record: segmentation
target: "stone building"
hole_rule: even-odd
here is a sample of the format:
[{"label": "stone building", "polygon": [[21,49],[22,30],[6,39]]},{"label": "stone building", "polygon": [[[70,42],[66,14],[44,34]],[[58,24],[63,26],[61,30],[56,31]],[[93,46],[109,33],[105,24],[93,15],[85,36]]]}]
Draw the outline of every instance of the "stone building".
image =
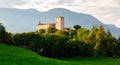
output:
[{"label": "stone building", "polygon": [[48,27],[52,27],[57,29],[58,30],[62,30],[62,31],[67,28],[64,28],[64,17],[60,16],[57,16],[55,22],[56,23],[44,24],[40,22],[39,22],[38,26],[38,30],[43,29],[47,30]]}]

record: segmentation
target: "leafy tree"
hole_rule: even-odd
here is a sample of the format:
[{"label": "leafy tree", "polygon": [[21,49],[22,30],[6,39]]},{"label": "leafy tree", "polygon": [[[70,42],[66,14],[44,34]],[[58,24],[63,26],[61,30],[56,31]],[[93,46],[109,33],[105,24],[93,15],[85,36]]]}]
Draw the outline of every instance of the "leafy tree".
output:
[{"label": "leafy tree", "polygon": [[72,56],[76,56],[80,54],[80,45],[79,44],[80,42],[73,39],[69,39],[66,43],[66,56],[69,56],[67,57]]},{"label": "leafy tree", "polygon": [[95,54],[98,58],[100,52],[101,52],[103,46],[102,42],[103,44],[103,40],[105,33],[104,28],[101,24],[101,27],[100,25],[96,33],[95,37],[96,39],[95,40],[95,44],[94,48],[95,52]]},{"label": "leafy tree", "polygon": [[0,23],[0,42],[5,42],[6,31],[4,26]]},{"label": "leafy tree", "polygon": [[43,50],[40,50],[44,48],[43,45],[43,44],[47,44],[42,42],[44,39],[42,39],[42,37],[38,35],[36,35],[35,37],[34,35],[34,40],[32,36],[32,38],[29,42],[28,46],[27,44],[28,48],[29,49],[33,51],[34,51],[39,54],[43,52]]},{"label": "leafy tree", "polygon": [[53,33],[57,30],[56,29],[52,27],[48,27],[47,29],[47,33]]},{"label": "leafy tree", "polygon": [[42,29],[37,32],[30,32],[18,33],[14,35],[10,33],[6,33],[4,26],[0,26],[0,34],[5,36],[0,36],[0,42],[5,41],[6,41],[13,44],[10,45],[13,45],[24,48],[29,49],[41,55],[48,57],[64,57],[81,56],[91,56],[93,55],[97,57],[102,56],[106,56],[113,57],[120,56],[120,37],[117,41],[116,38],[111,34],[110,30],[105,31],[103,26],[102,25],[98,27],[94,25],[90,31],[88,29],[79,27],[78,25],[75,25],[75,29],[72,29],[72,28],[68,31],[60,31],[55,29],[51,27],[48,28],[47,33],[49,34],[43,34],[46,32]]},{"label": "leafy tree", "polygon": [[74,25],[74,29],[77,30],[81,28],[81,26],[79,25]]},{"label": "leafy tree", "polygon": [[56,35],[60,35],[64,33],[65,32],[61,30],[57,30],[55,33]]},{"label": "leafy tree", "polygon": [[79,30],[78,28],[77,35],[78,40],[82,41],[86,41],[85,40],[89,33],[89,32],[90,31],[85,28],[80,28]]},{"label": "leafy tree", "polygon": [[65,57],[69,55],[67,50],[66,49],[66,44],[65,43],[67,42],[68,38],[64,36],[58,36],[56,40],[56,41],[52,47],[52,55],[54,55],[54,57]]},{"label": "leafy tree", "polygon": [[5,41],[5,43],[11,45],[15,45],[14,42],[13,36],[15,36],[10,32],[6,32]]},{"label": "leafy tree", "polygon": [[120,36],[117,41],[118,45],[117,43],[117,55],[120,55]]},{"label": "leafy tree", "polygon": [[88,37],[89,43],[93,44],[94,46],[96,42],[96,36],[98,29],[96,26],[93,26],[91,31],[89,33]]},{"label": "leafy tree", "polygon": [[41,29],[37,32],[41,35],[44,34],[46,32],[45,29]]},{"label": "leafy tree", "polygon": [[76,31],[72,28],[70,28],[70,30],[68,32],[69,37],[72,38],[76,36]]},{"label": "leafy tree", "polygon": [[112,35],[109,29],[107,29],[106,35],[111,36],[112,36]]}]

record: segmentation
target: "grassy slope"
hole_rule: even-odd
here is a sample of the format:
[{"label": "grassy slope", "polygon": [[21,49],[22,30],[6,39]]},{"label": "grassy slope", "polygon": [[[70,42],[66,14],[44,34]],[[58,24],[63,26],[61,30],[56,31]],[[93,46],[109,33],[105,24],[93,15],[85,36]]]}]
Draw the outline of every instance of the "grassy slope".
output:
[{"label": "grassy slope", "polygon": [[15,47],[2,44],[0,44],[0,65],[70,65],[70,63],[64,61],[53,59],[43,57],[36,54],[35,53],[28,50],[23,49],[21,48],[17,48]]},{"label": "grassy slope", "polygon": [[68,58],[60,59],[61,60],[47,58],[40,56],[36,54],[35,53],[28,50],[23,49],[21,48],[17,48],[15,47],[2,44],[0,44],[0,65],[120,65],[120,59],[115,59],[105,58],[101,58],[97,59],[92,57],[93,58],[87,58],[83,57],[85,58],[79,57]]},{"label": "grassy slope", "polygon": [[71,58],[64,58],[60,60],[64,61],[62,60],[73,63],[78,63],[80,65],[120,65],[120,59],[116,59],[108,58],[102,58],[88,57],[75,57]]}]

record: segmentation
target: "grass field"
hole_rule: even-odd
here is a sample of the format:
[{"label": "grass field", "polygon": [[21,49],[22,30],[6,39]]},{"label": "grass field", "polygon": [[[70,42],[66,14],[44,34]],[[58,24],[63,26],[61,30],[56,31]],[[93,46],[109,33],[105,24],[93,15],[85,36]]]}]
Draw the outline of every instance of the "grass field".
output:
[{"label": "grass field", "polygon": [[43,57],[38,55],[31,51],[20,48],[17,48],[15,47],[2,44],[0,44],[0,65],[70,65],[70,63],[64,61],[53,59]]},{"label": "grass field", "polygon": [[120,59],[103,58],[99,58],[99,59],[93,57],[89,58],[81,57],[65,58],[61,59],[53,59],[40,56],[33,52],[25,49],[15,47],[2,44],[0,44],[0,65],[120,65]]},{"label": "grass field", "polygon": [[120,65],[120,59],[116,59],[108,58],[102,58],[88,57],[75,57],[71,58],[67,58],[65,60],[65,58],[60,60],[64,61],[62,60],[72,63],[78,63],[80,65]]}]

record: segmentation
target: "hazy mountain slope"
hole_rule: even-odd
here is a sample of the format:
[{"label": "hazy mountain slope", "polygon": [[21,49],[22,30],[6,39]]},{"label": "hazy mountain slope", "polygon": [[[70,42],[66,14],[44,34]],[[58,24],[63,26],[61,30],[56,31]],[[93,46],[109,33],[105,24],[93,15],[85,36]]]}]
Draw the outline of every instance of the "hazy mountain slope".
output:
[{"label": "hazy mountain slope", "polygon": [[120,33],[120,28],[117,28],[113,25],[106,25],[102,23],[96,18],[88,14],[78,13],[70,11],[66,9],[60,8],[53,9],[45,12],[40,12],[36,10],[32,9],[21,10],[19,9],[14,9],[0,8],[0,22],[1,22],[6,26],[7,30],[11,31],[12,32],[21,32],[32,31],[36,31],[38,22],[41,21],[43,23],[55,23],[55,17],[58,16],[64,16],[65,18],[65,26],[67,27],[71,27],[76,24],[78,24],[82,26],[83,27],[90,29],[93,26],[91,25],[95,25],[97,26],[103,24],[106,29],[110,29],[113,35],[117,36],[116,37],[120,36],[119,31]]}]

